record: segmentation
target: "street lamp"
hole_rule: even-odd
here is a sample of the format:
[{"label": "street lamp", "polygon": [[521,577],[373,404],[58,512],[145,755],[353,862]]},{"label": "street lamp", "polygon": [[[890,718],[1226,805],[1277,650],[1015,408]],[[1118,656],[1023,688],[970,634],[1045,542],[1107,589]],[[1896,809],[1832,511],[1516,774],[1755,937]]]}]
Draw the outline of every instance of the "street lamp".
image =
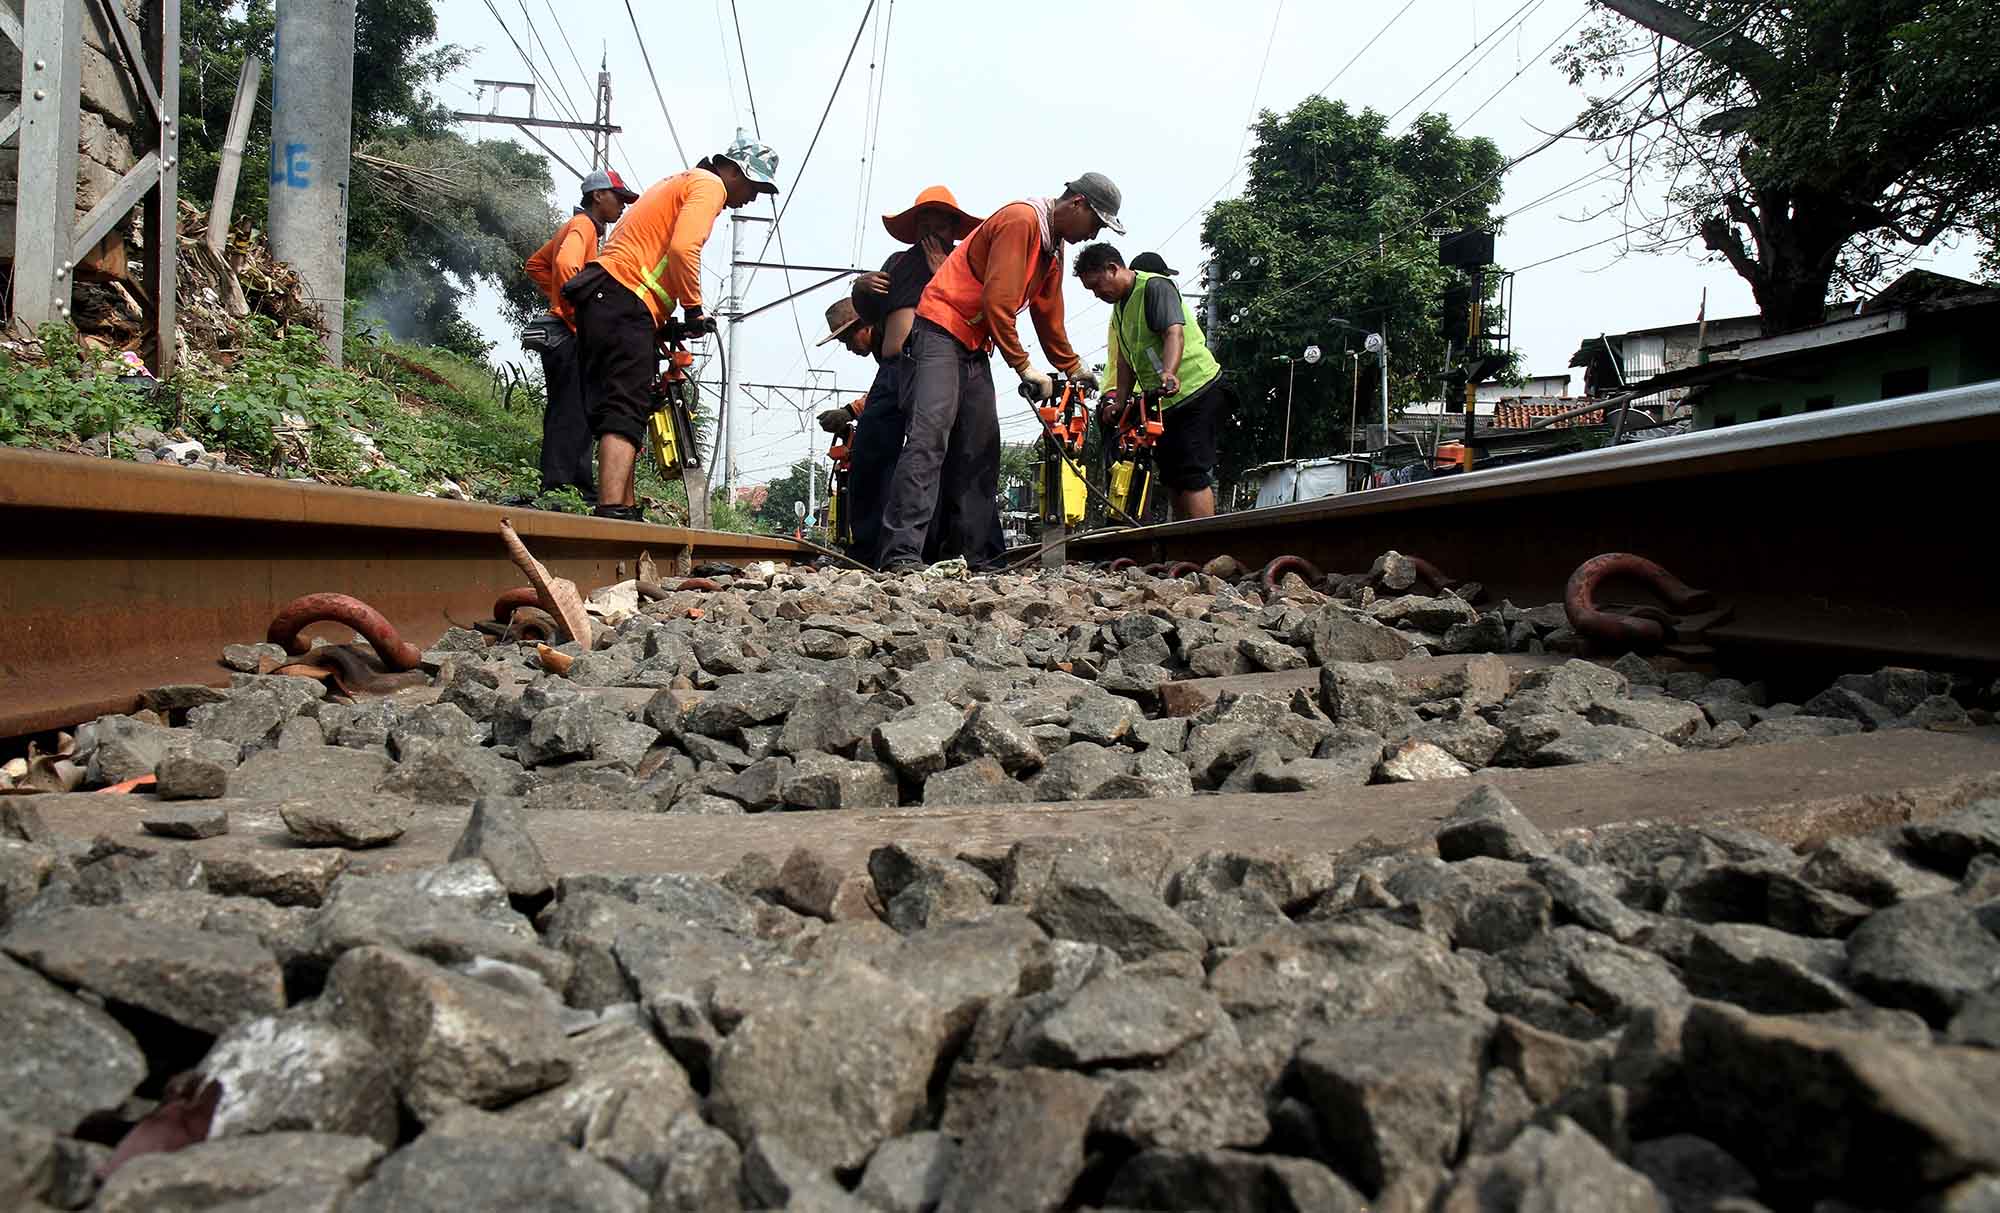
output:
[{"label": "street lamp", "polygon": [[1384,441],[1386,447],[1389,427],[1389,400],[1388,349],[1385,332],[1372,331],[1339,317],[1327,317],[1329,321],[1356,332],[1365,334],[1364,347],[1368,353],[1379,355],[1381,365],[1382,427],[1384,431]]},{"label": "street lamp", "polygon": [[[1289,434],[1292,418],[1293,390],[1297,361],[1288,355],[1280,355],[1273,360],[1288,365],[1288,374],[1282,460],[1289,461]],[[1316,344],[1309,344],[1301,354],[1299,359],[1309,365],[1315,365],[1321,360],[1322,352]]]}]

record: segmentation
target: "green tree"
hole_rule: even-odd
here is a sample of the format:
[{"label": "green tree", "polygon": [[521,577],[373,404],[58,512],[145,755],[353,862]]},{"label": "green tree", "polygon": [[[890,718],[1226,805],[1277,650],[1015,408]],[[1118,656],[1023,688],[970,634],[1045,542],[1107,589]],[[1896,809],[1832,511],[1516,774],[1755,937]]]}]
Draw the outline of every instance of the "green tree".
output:
[{"label": "green tree", "polygon": [[[495,286],[515,319],[539,308],[539,296],[521,269],[522,261],[552,233],[560,217],[546,202],[553,183],[544,159],[508,140],[467,141],[450,130],[449,111],[431,94],[431,87],[464,64],[464,52],[453,45],[438,45],[434,0],[358,0],[352,129],[356,152],[349,198],[348,295],[395,336],[482,357],[488,346],[463,316],[464,303],[479,280]],[[268,215],[269,103],[269,66],[275,22],[272,0],[187,0],[183,7],[183,195],[205,208],[210,200],[243,56],[257,54],[268,65],[259,105],[248,139],[234,214],[256,226]]]},{"label": "green tree", "polygon": [[1984,0],[1594,0],[1605,14],[1556,57],[1576,84],[1658,71],[1642,88],[1593,101],[1582,130],[1603,141],[1606,157],[1626,170],[1626,201],[1665,191],[1665,206],[1633,221],[1650,224],[1636,248],[1680,248],[1698,239],[1751,285],[1768,333],[1820,323],[1832,288],[1865,290],[1941,239],[1983,235],[1989,242],[1988,271],[2000,271],[1989,245],[2000,222],[2000,6]]},{"label": "green tree", "polygon": [[815,457],[800,460],[792,466],[785,477],[768,482],[766,499],[753,515],[754,519],[776,533],[790,533],[800,525],[794,506],[807,504],[808,473],[816,486],[813,502],[822,507],[830,490],[830,469],[824,461]]},{"label": "green tree", "polygon": [[[1264,111],[1257,122],[1246,193],[1210,209],[1202,237],[1212,255],[1209,272],[1214,322],[1205,331],[1238,392],[1239,406],[1220,434],[1220,461],[1225,483],[1256,463],[1278,459],[1284,447],[1288,359],[1317,343],[1327,357],[1316,367],[1300,367],[1292,388],[1291,450],[1295,455],[1345,450],[1357,363],[1344,353],[1360,346],[1364,329],[1388,334],[1394,402],[1436,397],[1447,345],[1441,328],[1444,293],[1458,278],[1441,265],[1430,227],[1460,228],[1490,223],[1503,158],[1491,140],[1457,138],[1444,116],[1424,115],[1393,137],[1382,114],[1313,96],[1286,114]],[[1358,362],[1363,418],[1379,414],[1378,374],[1366,355]],[[1424,220],[1442,201],[1456,198],[1443,212]]]}]

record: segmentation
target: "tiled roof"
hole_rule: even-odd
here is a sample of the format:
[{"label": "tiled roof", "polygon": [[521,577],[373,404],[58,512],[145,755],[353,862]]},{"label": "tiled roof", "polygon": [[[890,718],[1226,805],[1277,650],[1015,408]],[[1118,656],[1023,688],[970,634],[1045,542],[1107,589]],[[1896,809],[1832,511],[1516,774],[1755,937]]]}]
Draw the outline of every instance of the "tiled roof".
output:
[{"label": "tiled roof", "polygon": [[[1494,429],[1527,429],[1534,420],[1556,416],[1579,406],[1575,400],[1561,400],[1549,403],[1530,403],[1506,402],[1498,405],[1492,423]],[[1564,428],[1580,425],[1598,425],[1604,422],[1602,409],[1553,423],[1550,428]]]}]

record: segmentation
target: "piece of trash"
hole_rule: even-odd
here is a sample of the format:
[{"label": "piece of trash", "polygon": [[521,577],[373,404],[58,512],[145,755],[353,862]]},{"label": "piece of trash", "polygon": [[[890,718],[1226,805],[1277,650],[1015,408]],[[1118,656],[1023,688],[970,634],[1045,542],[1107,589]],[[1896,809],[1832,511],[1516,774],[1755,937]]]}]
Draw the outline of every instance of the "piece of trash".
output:
[{"label": "piece of trash", "polygon": [[156,458],[173,461],[185,465],[192,465],[207,455],[206,447],[198,441],[189,441],[164,443],[154,449]]},{"label": "piece of trash", "polygon": [[655,583],[659,580],[656,563],[648,550],[642,549],[638,562],[638,571],[637,580],[642,582]]},{"label": "piece of trash", "polygon": [[113,784],[98,790],[98,794],[127,794],[139,788],[156,785],[156,775],[147,774]]},{"label": "piece of trash", "polygon": [[969,578],[970,572],[969,567],[964,557],[958,557],[932,564],[923,571],[923,577],[940,580]]},{"label": "piece of trash", "polygon": [[575,658],[568,654],[562,653],[545,644],[537,643],[536,650],[538,659],[545,670],[558,675],[566,675],[574,663]]},{"label": "piece of trash", "polygon": [[615,627],[638,614],[641,592],[638,580],[628,580],[599,588],[592,592],[584,604],[587,612],[593,616],[602,618],[606,626]]},{"label": "piece of trash", "polygon": [[514,563],[519,567],[536,589],[544,609],[561,622],[571,637],[587,652],[591,649],[594,634],[591,622],[574,583],[566,579],[552,577],[548,570],[529,551],[512,526],[510,520],[503,518],[500,524],[502,538]]}]

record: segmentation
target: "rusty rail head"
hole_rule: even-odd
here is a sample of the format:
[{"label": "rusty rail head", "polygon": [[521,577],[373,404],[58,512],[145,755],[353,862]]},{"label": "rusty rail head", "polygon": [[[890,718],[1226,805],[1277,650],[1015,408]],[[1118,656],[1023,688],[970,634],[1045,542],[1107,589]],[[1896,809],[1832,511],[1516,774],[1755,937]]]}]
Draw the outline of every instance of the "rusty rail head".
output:
[{"label": "rusty rail head", "polygon": [[1656,562],[1630,553],[1605,553],[1582,563],[1569,578],[1564,593],[1565,614],[1572,628],[1580,635],[1614,648],[1620,646],[1636,652],[1654,652],[1676,639],[1671,617],[1660,618],[1606,611],[1598,606],[1595,598],[1603,582],[1618,576],[1642,582],[1677,612],[1711,611],[1715,605],[1714,594],[1690,587]]},{"label": "rusty rail head", "polygon": [[421,662],[421,651],[416,645],[403,641],[388,620],[372,607],[356,598],[340,593],[319,593],[300,596],[285,606],[272,621],[267,632],[267,639],[295,655],[311,653],[311,644],[299,635],[305,627],[317,622],[335,622],[348,626],[368,640],[389,670],[401,672],[413,669]]}]

